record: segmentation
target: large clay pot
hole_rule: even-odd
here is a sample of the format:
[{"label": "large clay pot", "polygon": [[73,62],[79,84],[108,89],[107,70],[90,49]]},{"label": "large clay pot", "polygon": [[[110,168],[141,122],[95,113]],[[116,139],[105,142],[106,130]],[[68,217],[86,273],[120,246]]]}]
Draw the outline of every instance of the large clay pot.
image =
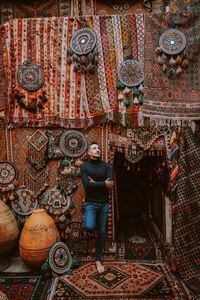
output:
[{"label": "large clay pot", "polygon": [[48,255],[49,250],[54,243],[60,239],[59,234],[53,219],[50,217],[44,209],[36,209],[27,220],[23,228],[20,238],[19,245],[20,255],[25,264],[32,268],[39,268],[45,261]]},{"label": "large clay pot", "polygon": [[11,255],[11,253],[15,246],[18,239],[19,233],[19,231],[17,223],[15,218],[13,214],[9,208],[4,202],[0,200],[0,271],[1,271],[9,266],[9,262]]}]

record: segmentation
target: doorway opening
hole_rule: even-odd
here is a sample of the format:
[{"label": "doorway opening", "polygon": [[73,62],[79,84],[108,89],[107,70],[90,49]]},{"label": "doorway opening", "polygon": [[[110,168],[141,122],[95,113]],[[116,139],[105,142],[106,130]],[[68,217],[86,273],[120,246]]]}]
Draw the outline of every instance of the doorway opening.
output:
[{"label": "doorway opening", "polygon": [[161,244],[166,241],[166,215],[165,211],[166,207],[166,193],[168,182],[168,175],[165,163],[165,156],[146,156],[136,163],[131,163],[126,160],[125,153],[115,152],[114,165],[116,185],[116,204],[115,208],[116,216],[116,240],[120,243],[124,244],[125,250],[125,258],[146,259],[153,260],[158,258],[158,252],[160,256],[161,254],[159,250]]}]

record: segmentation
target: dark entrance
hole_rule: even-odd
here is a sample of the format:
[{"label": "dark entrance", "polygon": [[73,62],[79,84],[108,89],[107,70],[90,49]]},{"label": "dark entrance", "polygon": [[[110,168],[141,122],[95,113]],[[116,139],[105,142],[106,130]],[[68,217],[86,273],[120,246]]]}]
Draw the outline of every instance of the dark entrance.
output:
[{"label": "dark entrance", "polygon": [[[133,164],[127,161],[123,153],[116,152],[114,161],[114,165],[116,182],[116,205],[115,209],[116,213],[116,224],[117,240],[126,244],[126,248],[129,243],[146,247],[147,244],[151,244],[155,242],[162,243],[165,239],[165,198],[167,183],[167,173],[163,156],[147,156],[141,159],[140,161]],[[150,258],[155,258],[155,254]]]}]

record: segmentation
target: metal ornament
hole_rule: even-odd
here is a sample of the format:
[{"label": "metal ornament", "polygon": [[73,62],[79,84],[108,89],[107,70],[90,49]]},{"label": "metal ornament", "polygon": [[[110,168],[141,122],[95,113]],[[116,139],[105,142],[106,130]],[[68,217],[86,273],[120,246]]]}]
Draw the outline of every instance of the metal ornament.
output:
[{"label": "metal ornament", "polygon": [[25,216],[29,215],[36,209],[38,205],[38,201],[37,200],[34,196],[33,192],[25,188],[21,188],[17,190],[18,199],[11,201],[11,205],[14,211],[19,215]]},{"label": "metal ornament", "polygon": [[96,33],[91,29],[87,27],[85,27],[75,32],[72,37],[70,43],[71,50],[78,55],[84,55],[88,54],[95,48],[96,42]]},{"label": "metal ornament", "polygon": [[71,157],[79,157],[83,155],[87,149],[88,144],[85,136],[82,132],[74,130],[70,130],[62,133],[60,140],[60,146],[61,150],[66,156]]},{"label": "metal ornament", "polygon": [[132,60],[127,60],[123,62],[118,71],[118,76],[121,83],[128,87],[132,87],[137,86],[144,81],[144,73],[143,68],[138,61]]},{"label": "metal ornament", "polygon": [[58,273],[56,274],[61,274],[65,273],[71,268],[72,264],[72,257],[67,245],[62,242],[56,242],[51,248],[48,255],[49,265],[53,272]]},{"label": "metal ornament", "polygon": [[170,55],[174,55],[178,54],[184,50],[187,44],[187,40],[185,35],[180,31],[176,29],[168,29],[160,36],[159,41],[159,46],[164,53]]},{"label": "metal ornament", "polygon": [[7,185],[13,182],[17,176],[17,172],[16,169],[12,163],[7,161],[1,161],[0,164],[0,184],[5,185]]},{"label": "metal ornament", "polygon": [[31,92],[37,91],[44,83],[44,72],[43,70],[39,65],[33,64],[31,60],[26,60],[19,68],[17,74],[17,80],[19,85],[25,90]]}]

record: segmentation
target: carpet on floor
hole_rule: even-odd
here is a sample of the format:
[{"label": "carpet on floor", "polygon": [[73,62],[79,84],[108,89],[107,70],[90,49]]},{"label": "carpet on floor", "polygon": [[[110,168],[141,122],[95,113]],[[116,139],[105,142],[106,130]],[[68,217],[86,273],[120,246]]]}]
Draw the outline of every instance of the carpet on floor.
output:
[{"label": "carpet on floor", "polygon": [[50,297],[51,300],[59,300],[66,299],[70,300],[79,299],[103,299],[107,300],[124,299],[135,299],[139,298],[146,299],[160,299],[158,300],[167,299],[176,300],[187,299],[187,296],[180,281],[170,272],[168,266],[165,264],[152,265],[148,264],[124,262],[115,262],[104,262],[105,269],[104,273],[100,274],[97,271],[93,262],[86,263],[75,270],[72,275],[68,275],[56,278],[55,284]]},{"label": "carpet on floor", "polygon": [[0,291],[1,291],[6,294],[9,300],[46,300],[49,294],[51,287],[52,283],[52,279],[43,278],[41,275],[34,274],[28,273],[9,273],[1,272],[0,275]]}]

